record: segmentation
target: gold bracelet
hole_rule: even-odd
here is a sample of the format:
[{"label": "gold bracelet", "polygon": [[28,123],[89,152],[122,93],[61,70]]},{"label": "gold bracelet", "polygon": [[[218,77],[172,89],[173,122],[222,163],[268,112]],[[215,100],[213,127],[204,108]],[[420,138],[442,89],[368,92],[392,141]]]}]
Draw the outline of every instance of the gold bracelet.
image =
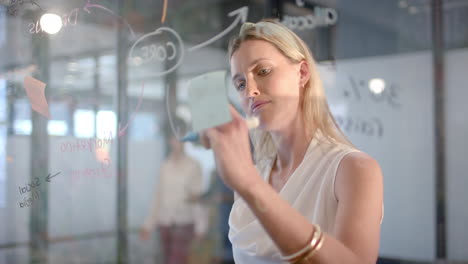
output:
[{"label": "gold bracelet", "polygon": [[312,252],[314,251],[314,249],[319,241],[320,238],[322,233],[319,229],[317,233],[316,231],[313,238],[310,242],[308,251],[293,259],[289,260],[289,263],[294,264],[299,263],[307,256]]},{"label": "gold bracelet", "polygon": [[282,257],[282,260],[291,263],[296,263],[297,261],[302,259],[312,251],[313,251],[316,246],[318,243],[322,233],[320,228],[319,226],[314,224],[314,231],[312,235],[311,241],[303,248],[297,252],[291,255]]},{"label": "gold bracelet", "polygon": [[304,258],[293,264],[302,264],[313,256],[320,250],[323,245],[324,241],[324,234],[322,233],[319,241],[313,250],[308,253]]}]

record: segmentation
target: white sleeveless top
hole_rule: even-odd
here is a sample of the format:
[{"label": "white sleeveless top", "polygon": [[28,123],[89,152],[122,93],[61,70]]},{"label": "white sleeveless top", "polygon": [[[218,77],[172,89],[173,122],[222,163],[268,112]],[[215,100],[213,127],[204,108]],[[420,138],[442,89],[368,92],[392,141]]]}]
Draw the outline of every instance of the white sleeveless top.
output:
[{"label": "white sleeveless top", "polygon": [[[279,195],[313,223],[319,225],[323,231],[332,234],[335,222],[338,204],[334,189],[335,178],[337,169],[342,158],[349,153],[359,151],[349,146],[338,143],[331,143],[318,136],[312,140],[302,161],[282,188]],[[237,196],[232,208],[229,221],[230,228],[229,237],[233,247],[234,260],[238,264],[265,264],[282,263],[280,252],[263,228],[244,200]],[[267,181],[275,158],[262,159],[256,166],[263,178]]]}]

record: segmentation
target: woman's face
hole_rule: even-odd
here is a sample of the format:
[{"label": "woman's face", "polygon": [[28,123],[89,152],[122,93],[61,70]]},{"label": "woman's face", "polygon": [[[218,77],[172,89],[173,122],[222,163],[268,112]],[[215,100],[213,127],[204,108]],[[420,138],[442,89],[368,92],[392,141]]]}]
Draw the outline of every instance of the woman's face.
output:
[{"label": "woman's face", "polygon": [[238,50],[235,51],[231,59],[231,67],[232,79],[234,86],[240,94],[244,111],[249,115],[258,117],[260,122],[260,128],[266,131],[282,130],[289,127],[297,118],[301,116],[300,103],[301,85],[304,84],[303,79],[303,71],[305,62],[297,63],[293,63],[271,44],[262,40],[247,40],[242,43]]}]

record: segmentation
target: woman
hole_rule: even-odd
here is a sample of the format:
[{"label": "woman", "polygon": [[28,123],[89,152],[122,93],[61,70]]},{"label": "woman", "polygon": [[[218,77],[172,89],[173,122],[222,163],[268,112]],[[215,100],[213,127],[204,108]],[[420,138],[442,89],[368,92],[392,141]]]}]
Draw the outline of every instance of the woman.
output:
[{"label": "woman", "polygon": [[241,116],[231,107],[233,121],[217,127],[205,130],[202,135],[202,143],[214,151],[218,171],[224,182],[236,191],[236,199],[230,214],[230,237],[236,263],[284,263],[371,264],[377,261],[379,247],[380,225],[383,214],[383,178],[378,163],[367,155],[355,149],[346,139],[337,126],[329,110],[315,63],[305,43],[287,28],[275,22],[266,20],[255,24],[247,23],[242,26],[239,36],[231,41],[229,52],[233,84],[239,92],[245,112],[259,119],[259,128],[252,132],[255,165],[249,147],[248,127]]}]

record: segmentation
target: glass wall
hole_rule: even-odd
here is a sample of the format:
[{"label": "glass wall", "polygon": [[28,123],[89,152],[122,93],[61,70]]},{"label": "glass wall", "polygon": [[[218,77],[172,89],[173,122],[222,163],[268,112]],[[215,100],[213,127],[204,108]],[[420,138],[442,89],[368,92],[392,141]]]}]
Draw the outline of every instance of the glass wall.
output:
[{"label": "glass wall", "polygon": [[[384,170],[385,210],[380,247],[380,263],[435,263],[438,259],[451,263],[468,263],[468,232],[464,226],[468,219],[468,196],[464,190],[468,183],[466,155],[468,147],[464,136],[468,134],[466,74],[468,63],[468,2],[463,0],[313,0],[241,0],[170,0],[72,0],[0,0],[0,223],[0,263],[162,263],[164,243],[160,230],[143,233],[161,189],[161,168],[172,148],[171,137],[191,130],[191,118],[189,84],[194,77],[214,71],[229,71],[227,41],[238,32],[242,21],[258,22],[263,18],[276,18],[303,38],[314,53],[332,112],[341,128],[357,147],[373,156]],[[233,194],[216,179],[213,153],[196,143],[185,143],[185,152],[197,163],[200,170],[200,203],[192,212],[199,223],[196,227],[197,238],[190,243],[190,263],[213,263],[225,255],[226,220]]]}]

